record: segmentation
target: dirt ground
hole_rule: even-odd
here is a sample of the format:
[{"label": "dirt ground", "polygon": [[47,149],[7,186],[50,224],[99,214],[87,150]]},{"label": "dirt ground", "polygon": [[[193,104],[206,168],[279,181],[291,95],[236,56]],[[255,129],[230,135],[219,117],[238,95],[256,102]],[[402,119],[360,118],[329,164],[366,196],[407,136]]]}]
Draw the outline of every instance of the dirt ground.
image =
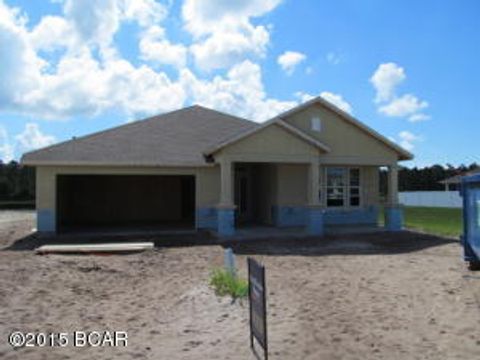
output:
[{"label": "dirt ground", "polygon": [[[33,227],[33,214],[0,213],[0,352],[1,359],[255,359],[249,348],[248,331],[248,305],[246,301],[232,303],[229,299],[216,297],[208,285],[209,271],[223,264],[223,248],[217,245],[170,247],[158,246],[156,250],[130,255],[92,256],[35,255],[30,249],[39,241],[34,237],[26,237]],[[460,257],[461,251],[458,241],[405,232],[398,234],[357,235],[319,239],[265,240],[260,242],[232,244],[242,276],[246,276],[246,256],[253,256],[265,263],[268,289],[268,327],[271,359],[480,359],[480,273],[469,272]],[[96,347],[12,348],[7,341],[9,333],[16,330],[25,332],[128,331],[128,347]],[[162,239],[156,239],[157,245],[162,245]]]}]

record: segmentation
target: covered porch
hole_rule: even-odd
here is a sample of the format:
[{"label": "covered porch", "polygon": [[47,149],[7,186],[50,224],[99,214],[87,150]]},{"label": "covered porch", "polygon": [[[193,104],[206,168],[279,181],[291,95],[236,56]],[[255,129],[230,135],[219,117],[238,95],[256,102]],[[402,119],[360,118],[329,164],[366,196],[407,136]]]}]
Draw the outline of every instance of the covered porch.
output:
[{"label": "covered porch", "polygon": [[[321,158],[307,162],[294,162],[290,163],[278,162],[222,161],[220,169],[221,179],[221,201],[217,209],[218,220],[217,227],[217,234],[222,237],[230,237],[253,238],[275,236],[321,236],[325,234],[358,233],[401,230],[403,225],[403,213],[398,201],[398,165],[388,165],[388,193],[385,203],[380,202],[379,175],[380,166],[373,165],[365,166],[352,165],[348,166],[320,164]],[[378,226],[378,220],[380,206],[384,206],[385,226]],[[338,173],[346,174],[343,179]]]}]

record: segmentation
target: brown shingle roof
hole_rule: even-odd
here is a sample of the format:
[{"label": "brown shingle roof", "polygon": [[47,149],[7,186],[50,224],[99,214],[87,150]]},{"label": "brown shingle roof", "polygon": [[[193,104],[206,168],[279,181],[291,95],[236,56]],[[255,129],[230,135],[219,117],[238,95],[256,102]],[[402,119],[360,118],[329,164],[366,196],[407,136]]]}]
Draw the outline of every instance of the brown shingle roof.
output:
[{"label": "brown shingle roof", "polygon": [[240,133],[259,126],[254,122],[223,113],[196,105],[186,108],[78,138],[25,154],[22,158],[22,162],[27,165],[75,165],[79,164],[92,165],[178,166],[197,166],[207,164],[202,154],[204,150]]}]

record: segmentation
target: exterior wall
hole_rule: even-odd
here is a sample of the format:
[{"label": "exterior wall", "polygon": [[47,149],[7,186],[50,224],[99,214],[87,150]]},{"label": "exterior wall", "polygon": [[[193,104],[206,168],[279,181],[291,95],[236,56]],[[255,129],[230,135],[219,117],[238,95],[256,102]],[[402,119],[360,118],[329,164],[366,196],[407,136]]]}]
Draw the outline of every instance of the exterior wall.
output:
[{"label": "exterior wall", "polygon": [[364,166],[360,168],[361,173],[362,195],[362,205],[367,207],[370,206],[380,206],[380,201],[379,168],[375,166]]},{"label": "exterior wall", "polygon": [[[384,144],[356,126],[350,123],[332,111],[319,105],[314,105],[288,117],[284,120],[330,147],[331,151],[327,154],[321,155],[321,162],[327,164],[382,165],[393,164],[397,162],[398,156],[395,151],[391,149]],[[311,117],[318,116],[321,120],[321,132],[311,131]]]},{"label": "exterior wall", "polygon": [[217,229],[217,221],[218,217],[217,206],[220,200],[220,171],[219,166],[208,168],[200,168],[197,173],[196,194],[197,197],[196,202],[196,224],[199,229]]},{"label": "exterior wall", "polygon": [[[308,169],[307,165],[283,164],[278,164],[278,192],[277,203],[272,209],[272,214],[275,226],[286,227],[305,226],[308,217],[309,211],[307,204],[307,183]],[[378,167],[374,166],[360,166],[361,186],[362,190],[361,199],[361,207],[330,208],[326,208],[325,195],[322,200],[321,205],[325,207],[323,220],[325,225],[358,224],[370,224],[375,225],[378,221],[378,215],[380,202],[379,191],[379,174]],[[320,165],[320,180],[323,185],[326,181],[325,176],[325,167]],[[324,189],[321,190],[325,193]]]},{"label": "exterior wall", "polygon": [[232,161],[251,162],[297,163],[306,163],[319,156],[319,150],[313,146],[289,132],[280,126],[276,125],[272,125],[265,128],[250,136],[228,146],[220,151],[215,158],[218,159],[224,158]]},{"label": "exterior wall", "polygon": [[54,167],[43,167],[39,166],[36,171],[36,187],[37,229],[41,232],[56,232],[56,176],[61,174],[118,175],[192,175],[196,177],[196,204],[197,228],[214,228],[217,223],[217,212],[215,207],[218,203],[219,199],[219,167],[191,168],[160,168],[128,167],[70,167],[66,166]]},{"label": "exterior wall", "polygon": [[306,221],[307,213],[307,189],[308,165],[300,164],[279,164],[277,168],[278,172],[277,187],[278,189],[276,201],[272,209],[272,214],[273,222],[276,226],[287,227],[304,226]]},{"label": "exterior wall", "polygon": [[[329,225],[369,225],[376,226],[378,222],[379,210],[379,206],[369,206],[352,209],[325,209],[323,212],[323,224],[328,226]],[[275,225],[279,227],[297,227],[306,226],[309,214],[309,208],[306,206],[276,206],[273,211],[275,220]]]},{"label": "exterior wall", "polygon": [[278,194],[276,204],[282,206],[292,206],[305,205],[307,202],[307,188],[308,166],[303,164],[278,164]]}]

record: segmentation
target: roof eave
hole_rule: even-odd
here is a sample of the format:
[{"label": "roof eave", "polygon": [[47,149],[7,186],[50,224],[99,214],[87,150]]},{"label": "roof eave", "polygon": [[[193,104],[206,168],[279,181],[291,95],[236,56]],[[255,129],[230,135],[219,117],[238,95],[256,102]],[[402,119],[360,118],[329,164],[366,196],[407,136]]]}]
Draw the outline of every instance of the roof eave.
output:
[{"label": "roof eave", "polygon": [[157,167],[178,168],[211,167],[215,165],[207,162],[203,163],[139,163],[141,162],[133,163],[129,163],[101,162],[79,161],[73,161],[31,160],[25,160],[21,159],[21,164],[25,166],[40,167],[40,166],[51,167]]}]

